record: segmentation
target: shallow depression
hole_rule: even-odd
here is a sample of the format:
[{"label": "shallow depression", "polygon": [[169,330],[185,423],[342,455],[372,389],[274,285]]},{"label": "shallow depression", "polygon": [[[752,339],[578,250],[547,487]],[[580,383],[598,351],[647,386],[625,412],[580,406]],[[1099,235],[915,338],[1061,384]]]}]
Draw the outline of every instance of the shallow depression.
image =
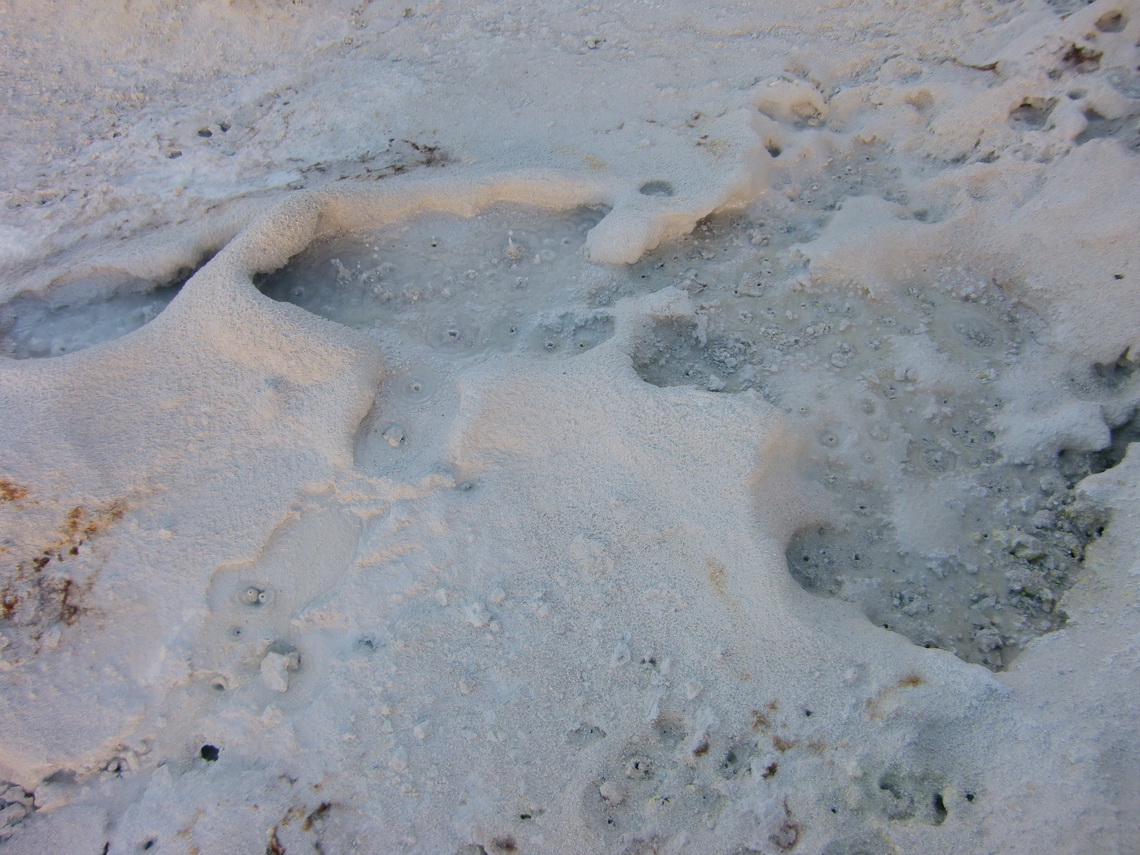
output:
[{"label": "shallow depression", "polygon": [[425,347],[445,358],[514,351],[522,346],[543,348],[552,334],[561,342],[594,323],[591,315],[578,320],[567,313],[579,292],[585,266],[583,252],[586,233],[604,217],[603,209],[583,208],[564,213],[502,207],[468,218],[443,214],[426,214],[402,224],[316,244],[290,261],[289,265],[257,282],[263,293],[279,301],[290,302],[323,317],[380,336],[385,343],[416,349]]},{"label": "shallow depression", "polygon": [[590,296],[601,269],[588,263],[584,249],[586,235],[607,212],[601,208],[582,208],[561,212],[502,206],[468,217],[428,212],[401,223],[357,232],[310,246],[281,269],[258,279],[257,286],[268,296],[360,331],[377,341],[392,372],[383,382],[374,406],[358,432],[355,449],[356,464],[368,471],[400,469],[406,477],[437,471],[446,455],[442,432],[456,408],[455,382],[464,371],[487,360],[525,356],[549,359],[569,359],[599,345],[614,334],[613,314]]},{"label": "shallow depression", "polygon": [[[808,287],[779,224],[756,217],[708,223],[691,237],[647,257],[632,271],[642,278],[669,271],[668,282],[691,294],[694,317],[657,320],[634,345],[634,366],[644,381],[661,386],[690,385],[709,392],[757,391],[786,414],[806,440],[810,474],[829,488],[836,510],[829,524],[799,532],[786,549],[790,573],[810,592],[856,602],[875,624],[902,633],[919,645],[948,649],[964,659],[1000,670],[1027,640],[1065,624],[1058,600],[1077,577],[1088,541],[1104,528],[1101,513],[1079,501],[1073,487],[1081,478],[1123,456],[1119,447],[1134,438],[1133,420],[1107,415],[1135,412],[1140,392],[1130,366],[1071,366],[1048,346],[1048,331],[1041,319],[993,285],[968,281],[917,281],[880,300],[860,292]],[[1065,449],[1025,462],[1006,454],[1008,413],[1042,406],[1017,400],[1036,393],[1019,378],[1034,375],[1055,377],[1054,396],[1087,408],[1111,442],[1103,450]]]},{"label": "shallow depression", "polygon": [[[785,412],[808,440],[811,475],[829,488],[839,509],[829,524],[799,532],[787,548],[789,571],[809,592],[851,600],[876,624],[998,670],[1027,640],[1065,624],[1058,600],[1079,572],[1086,544],[1104,528],[1100,513],[1078,502],[1072,488],[1098,461],[1084,449],[1029,463],[1006,458],[1000,418],[1016,403],[1018,375],[1032,365],[1057,375],[1059,355],[1050,350],[1045,322],[994,285],[965,279],[917,281],[881,300],[857,292],[805,287],[803,260],[795,248],[830,218],[831,203],[799,220],[765,209],[708,219],[693,234],[658,249],[630,268],[597,275],[581,253],[586,233],[603,214],[590,208],[557,215],[502,207],[470,219],[430,214],[397,227],[314,246],[260,284],[265,293],[374,335],[399,367],[387,386],[392,407],[378,406],[367,431],[381,458],[421,443],[426,433],[415,411],[433,401],[470,359],[520,352],[565,359],[612,336],[611,306],[623,297],[675,285],[689,293],[697,310],[692,320],[661,319],[633,344],[633,367],[646,382],[661,386],[690,385],[711,393],[755,390]],[[1133,411],[1140,396],[1130,371],[1068,366],[1062,393],[1104,409]],[[876,153],[870,149],[838,168],[836,179],[849,196],[874,185],[891,194],[891,176],[877,169]]]},{"label": "shallow depression", "polygon": [[[1059,368],[1043,321],[991,283],[921,280],[878,300],[860,292],[808,287],[797,247],[828,219],[831,203],[797,219],[763,207],[705,221],[690,235],[656,250],[628,269],[598,268],[584,259],[585,236],[606,212],[589,208],[556,213],[500,206],[468,219],[438,213],[316,244],[256,283],[265,294],[372,335],[393,368],[357,441],[357,464],[382,468],[415,460],[425,474],[440,466],[442,429],[455,405],[454,380],[473,362],[519,354],[565,360],[596,346],[614,334],[613,305],[623,297],[673,286],[688,291],[696,310],[693,318],[660,320],[633,343],[632,366],[646,383],[728,393],[754,390],[786,413],[807,440],[810,473],[831,490],[837,510],[828,524],[799,532],[787,547],[788,570],[809,592],[851,600],[876,624],[995,669],[1004,667],[1027,640],[1065,624],[1058,601],[1079,572],[1087,542],[1103,529],[1102,515],[1078,501],[1072,488],[1082,476],[1117,462],[1134,436],[1140,384],[1131,364]],[[155,317],[179,289],[134,280],[97,284],[110,298],[58,307],[24,296],[5,306],[3,349],[15,357],[58,355],[121,335]],[[1017,377],[1038,372],[1059,378],[1058,395],[1105,413],[1111,441],[1102,448],[1065,448],[1049,459],[1012,460],[1004,453],[1002,417],[1019,406]],[[875,155],[867,151],[835,175],[844,195],[860,192],[870,183],[890,192],[890,174],[875,172]]]},{"label": "shallow depression", "polygon": [[91,276],[89,280],[79,279],[69,285],[69,291],[76,296],[67,302],[34,295],[20,295],[0,307],[0,355],[18,359],[53,357],[74,352],[116,339],[141,327],[158,316],[175,297],[189,275],[180,277],[172,284],[157,286],[152,282],[128,276]]}]

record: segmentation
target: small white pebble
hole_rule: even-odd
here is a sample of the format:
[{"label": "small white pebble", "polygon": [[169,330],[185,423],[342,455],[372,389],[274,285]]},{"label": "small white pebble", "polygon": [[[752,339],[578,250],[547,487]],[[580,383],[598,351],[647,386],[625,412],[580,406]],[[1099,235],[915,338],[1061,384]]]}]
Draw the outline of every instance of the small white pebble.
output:
[{"label": "small white pebble", "polygon": [[491,616],[485,605],[479,601],[468,605],[463,608],[463,611],[466,622],[476,629],[484,629],[491,623]]},{"label": "small white pebble", "polygon": [[386,442],[392,447],[398,447],[404,442],[405,436],[404,428],[398,424],[391,424],[385,428],[382,435]]},{"label": "small white pebble", "polygon": [[296,651],[285,653],[274,651],[268,651],[262,660],[260,666],[260,676],[267,687],[282,694],[289,690],[289,673],[299,668],[299,656]]},{"label": "small white pebble", "polygon": [[603,799],[611,805],[620,805],[625,799],[625,794],[623,790],[619,785],[612,781],[606,781],[600,785],[599,792]]}]

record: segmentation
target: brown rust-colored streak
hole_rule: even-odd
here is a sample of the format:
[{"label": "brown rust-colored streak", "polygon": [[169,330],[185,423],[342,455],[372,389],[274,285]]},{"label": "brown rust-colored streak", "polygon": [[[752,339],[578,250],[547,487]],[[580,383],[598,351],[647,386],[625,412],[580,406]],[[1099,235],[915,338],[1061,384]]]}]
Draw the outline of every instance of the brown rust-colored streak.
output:
[{"label": "brown rust-colored streak", "polygon": [[773,734],[771,738],[772,742],[774,748],[781,753],[783,753],[792,748],[798,746],[797,742],[787,740],[778,735]]},{"label": "brown rust-colored streak", "polygon": [[884,714],[883,706],[887,700],[901,690],[909,688],[920,688],[926,684],[925,678],[916,673],[910,673],[899,679],[895,685],[884,688],[866,700],[865,705],[868,718],[872,720],[879,720],[883,718]]},{"label": "brown rust-colored streak", "polygon": [[717,559],[710,557],[706,563],[706,569],[710,583],[718,595],[723,598],[727,595],[727,582],[728,578],[726,566]]},{"label": "brown rust-colored streak", "polygon": [[[124,500],[115,500],[91,509],[79,505],[69,511],[60,525],[56,536],[45,547],[6,570],[0,582],[0,620],[11,619],[17,611],[30,609],[38,613],[33,622],[46,619],[73,625],[86,610],[82,603],[95,581],[94,575],[81,584],[72,579],[49,575],[47,569],[52,561],[61,562],[79,555],[80,547],[104,533],[124,516],[127,506]],[[6,502],[27,496],[28,490],[7,480],[0,480],[0,489]]]},{"label": "brown rust-colored streak", "polygon": [[58,593],[59,620],[68,626],[74,625],[78,620],[84,609],[81,603],[83,593],[87,593],[90,586],[84,586],[86,590],[80,593],[73,580],[64,578],[60,583]]},{"label": "brown rust-colored streak", "polygon": [[61,546],[65,548],[80,546],[92,538],[104,532],[113,524],[122,519],[127,505],[121,500],[115,500],[91,512],[79,505],[69,513],[66,521],[65,532],[67,539]]},{"label": "brown rust-colored streak", "polygon": [[330,802],[323,802],[307,816],[302,827],[304,831],[309,831],[313,828],[314,822],[320,819],[331,809],[332,805]]},{"label": "brown rust-colored streak", "polygon": [[28,495],[29,489],[6,478],[0,478],[0,502],[15,502],[23,499]]}]

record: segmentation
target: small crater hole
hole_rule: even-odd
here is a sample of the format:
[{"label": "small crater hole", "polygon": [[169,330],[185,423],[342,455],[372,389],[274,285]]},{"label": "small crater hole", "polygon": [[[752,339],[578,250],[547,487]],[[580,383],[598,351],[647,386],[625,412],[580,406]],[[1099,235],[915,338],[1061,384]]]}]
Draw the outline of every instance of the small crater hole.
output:
[{"label": "small crater hole", "polygon": [[675,193],[673,185],[667,181],[659,180],[651,180],[641,185],[639,191],[642,195],[664,197],[672,197]]}]

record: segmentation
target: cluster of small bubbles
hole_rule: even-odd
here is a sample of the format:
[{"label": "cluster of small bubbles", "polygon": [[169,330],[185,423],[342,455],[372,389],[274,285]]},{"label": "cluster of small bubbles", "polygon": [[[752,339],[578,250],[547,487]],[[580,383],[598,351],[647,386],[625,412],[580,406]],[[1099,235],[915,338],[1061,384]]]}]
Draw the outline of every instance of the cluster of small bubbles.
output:
[{"label": "cluster of small bubbles", "polygon": [[377,398],[354,441],[354,458],[361,468],[424,466],[422,454],[435,445],[447,412],[459,404],[454,385],[474,366],[505,358],[571,358],[595,347],[614,335],[612,313],[591,304],[591,287],[617,278],[603,267],[587,263],[586,235],[606,214],[605,208],[585,207],[562,211],[502,206],[468,217],[429,211],[402,222],[314,243],[282,268],[254,281],[263,294],[359,331],[375,343],[394,372],[383,379]]},{"label": "cluster of small bubbles", "polygon": [[[792,851],[802,836],[804,827],[787,807],[768,812],[762,819],[752,818],[747,828],[727,827],[720,821],[725,807],[761,786],[779,786],[788,776],[784,754],[800,743],[801,730],[796,718],[811,719],[816,712],[805,707],[790,715],[781,714],[779,702],[774,700],[737,723],[699,724],[682,711],[660,713],[622,744],[600,728],[584,722],[568,734],[570,744],[582,749],[604,741],[607,749],[594,755],[599,758],[596,772],[582,790],[583,817],[602,838],[612,844],[623,843],[649,826],[661,834],[708,829],[714,836],[713,850],[738,852],[755,851],[757,823],[771,846],[763,851]],[[960,789],[939,773],[905,779],[897,789],[903,798],[913,792],[921,796],[930,793],[931,804],[938,803],[932,790],[950,792]],[[949,813],[945,809],[928,811],[913,810],[914,817],[939,822]],[[884,813],[877,801],[858,805],[868,813]],[[731,839],[738,834],[745,835],[749,845]],[[853,802],[857,791],[848,784],[849,799]],[[878,796],[878,790],[868,793],[870,801]]]},{"label": "cluster of small bubbles", "polygon": [[254,585],[249,585],[244,587],[239,591],[238,598],[243,605],[254,608],[260,608],[272,605],[275,599],[275,593],[272,589],[264,588]]},{"label": "cluster of small bubbles", "polygon": [[480,325],[470,320],[461,320],[449,317],[442,320],[432,318],[425,323],[424,338],[427,344],[434,349],[448,355],[463,355],[481,348],[485,342]]},{"label": "cluster of small bubbles", "polygon": [[[369,232],[358,232],[312,245],[279,270],[254,282],[267,297],[292,304],[357,330],[373,339],[396,371],[383,382],[377,404],[353,447],[361,466],[392,465],[393,458],[383,446],[413,449],[398,465],[417,465],[415,450],[429,447],[436,422],[424,423],[429,407],[436,415],[457,403],[454,395],[444,393],[469,366],[505,356],[572,357],[591,349],[614,335],[612,314],[590,305],[589,289],[599,278],[599,268],[586,264],[585,237],[607,212],[602,208],[584,207],[562,212],[500,206],[468,218],[444,213],[428,213]],[[398,417],[399,431],[386,421]]]},{"label": "cluster of small bubbles", "polygon": [[366,332],[381,327],[450,355],[463,357],[502,347],[499,320],[509,318],[521,329],[538,313],[565,305],[573,299],[574,286],[581,271],[586,233],[605,215],[602,209],[582,208],[560,213],[502,207],[468,218],[445,214],[425,214],[406,223],[372,233],[354,234],[312,246],[282,269],[258,281],[259,288],[273,299],[294,303],[318,315]]},{"label": "cluster of small bubbles", "polygon": [[572,355],[590,350],[613,335],[613,320],[609,314],[597,312],[584,315],[572,312],[564,312],[556,318],[542,321],[533,329],[529,337],[528,349],[535,353],[547,355]]},{"label": "cluster of small bubbles", "polygon": [[436,394],[439,383],[439,378],[434,372],[424,368],[399,371],[391,380],[391,388],[395,397],[402,402],[413,404],[422,404],[432,399]]}]

